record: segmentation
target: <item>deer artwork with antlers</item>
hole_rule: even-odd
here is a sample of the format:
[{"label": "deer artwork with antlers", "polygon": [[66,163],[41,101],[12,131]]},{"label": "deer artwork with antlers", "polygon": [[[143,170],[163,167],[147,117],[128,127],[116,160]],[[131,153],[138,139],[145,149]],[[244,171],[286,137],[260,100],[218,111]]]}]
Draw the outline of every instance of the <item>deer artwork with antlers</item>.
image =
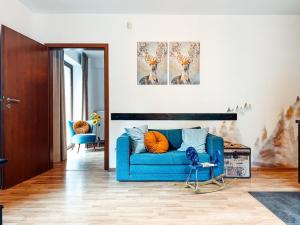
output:
[{"label": "deer artwork with antlers", "polygon": [[[170,44],[170,57],[176,58],[178,63],[182,67],[182,71],[180,75],[175,76],[171,81],[171,84],[194,84],[194,83],[190,76],[190,66],[199,55],[200,53],[200,43],[198,42],[182,43],[178,42],[174,42]],[[189,47],[187,52],[187,56],[183,54],[183,44],[187,45],[188,43]]]},{"label": "deer artwork with antlers", "polygon": [[[159,81],[158,77],[158,74],[157,69],[158,71],[158,66],[162,61],[163,57],[166,57],[167,51],[167,43],[163,42],[152,43],[146,42],[139,42],[138,45],[137,52],[137,56],[139,57],[143,57],[145,61],[149,67],[149,74],[145,76],[142,77],[138,82],[139,84],[144,85],[148,85],[163,84]],[[155,54],[154,56],[149,53],[150,44],[155,45],[156,45],[156,49]]]}]

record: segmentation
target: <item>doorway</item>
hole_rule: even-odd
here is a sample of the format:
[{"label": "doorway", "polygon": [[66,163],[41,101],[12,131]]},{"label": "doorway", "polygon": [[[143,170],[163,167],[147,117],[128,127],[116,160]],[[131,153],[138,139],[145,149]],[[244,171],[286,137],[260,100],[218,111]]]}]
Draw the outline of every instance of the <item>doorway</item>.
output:
[{"label": "doorway", "polygon": [[[98,163],[97,168],[102,164],[105,170],[109,170],[109,100],[108,48],[108,44],[46,44],[50,51],[63,50],[64,54],[64,90],[65,124],[67,151],[66,157],[68,158],[66,165],[67,170],[78,170],[91,168],[95,168],[96,162],[92,159],[96,159]],[[80,120],[88,123],[92,126],[87,135],[92,134],[96,136],[96,143],[89,143],[79,144],[72,139],[72,128],[75,122]],[[101,119],[98,124],[94,119],[97,114]],[[53,120],[53,104],[50,110],[50,116]],[[85,165],[85,162],[91,162],[91,158],[93,166]],[[50,95],[54,96],[53,89]],[[51,163],[53,166],[53,157]],[[53,127],[51,132],[53,135]],[[52,147],[52,155],[53,153],[53,145]],[[70,121],[73,124],[70,126]]]}]

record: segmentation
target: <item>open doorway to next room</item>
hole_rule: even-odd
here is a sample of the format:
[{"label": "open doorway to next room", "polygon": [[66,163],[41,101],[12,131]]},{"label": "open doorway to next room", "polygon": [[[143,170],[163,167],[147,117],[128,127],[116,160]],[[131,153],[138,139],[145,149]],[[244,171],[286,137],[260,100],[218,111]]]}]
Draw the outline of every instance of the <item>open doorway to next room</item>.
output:
[{"label": "open doorway to next room", "polygon": [[[60,143],[65,146],[61,155],[61,159],[66,161],[66,170],[85,170],[98,169],[103,170],[104,166],[105,122],[105,101],[104,50],[90,50],[73,48],[71,49],[64,49],[60,50],[61,56],[61,62],[63,59],[63,65],[61,65],[61,78],[59,83],[60,99],[60,107],[61,135],[60,139],[63,139]],[[55,109],[54,111],[54,118],[55,120]],[[54,121],[54,130],[56,122]]]}]

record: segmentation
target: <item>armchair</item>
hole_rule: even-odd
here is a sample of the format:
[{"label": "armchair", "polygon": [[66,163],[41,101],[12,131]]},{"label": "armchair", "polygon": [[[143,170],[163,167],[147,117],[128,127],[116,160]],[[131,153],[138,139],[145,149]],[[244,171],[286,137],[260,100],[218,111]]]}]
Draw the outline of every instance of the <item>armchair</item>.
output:
[{"label": "armchair", "polygon": [[92,121],[87,121],[88,125],[89,123],[90,128],[89,132],[85,134],[76,134],[73,128],[74,121],[68,121],[68,126],[71,136],[72,149],[72,151],[75,144],[78,144],[78,148],[77,153],[79,152],[80,146],[82,144],[93,144],[94,149],[95,149],[96,139],[96,134],[92,133],[93,129],[93,126]]}]

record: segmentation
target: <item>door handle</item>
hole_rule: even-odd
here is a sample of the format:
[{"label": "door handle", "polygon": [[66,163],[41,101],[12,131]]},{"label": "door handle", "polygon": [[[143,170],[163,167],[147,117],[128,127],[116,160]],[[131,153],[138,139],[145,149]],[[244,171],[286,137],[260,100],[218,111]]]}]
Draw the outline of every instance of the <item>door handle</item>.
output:
[{"label": "door handle", "polygon": [[5,99],[7,100],[7,103],[17,103],[21,102],[21,100],[10,98]]}]

